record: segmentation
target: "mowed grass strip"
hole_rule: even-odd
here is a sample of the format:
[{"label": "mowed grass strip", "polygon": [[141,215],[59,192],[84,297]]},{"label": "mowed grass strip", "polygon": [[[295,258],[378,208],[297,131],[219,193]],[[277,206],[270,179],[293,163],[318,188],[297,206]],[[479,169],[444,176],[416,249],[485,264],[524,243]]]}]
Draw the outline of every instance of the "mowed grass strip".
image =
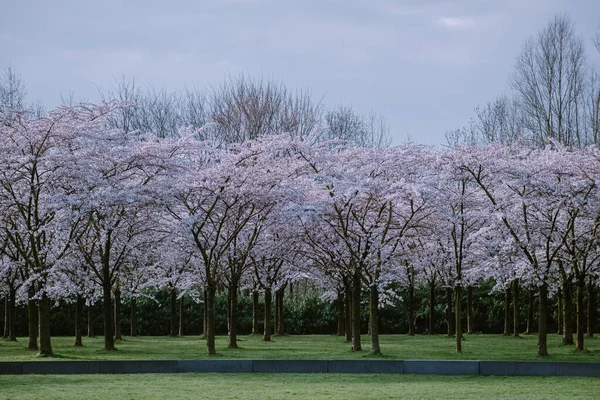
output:
[{"label": "mowed grass strip", "polygon": [[[576,351],[573,345],[562,345],[560,335],[552,334],[548,336],[550,357],[541,358],[537,356],[537,335],[524,335],[518,338],[500,335],[466,335],[463,345],[463,354],[455,353],[455,338],[442,335],[418,335],[414,336],[402,335],[381,335],[380,340],[383,356],[374,356],[369,354],[370,344],[368,335],[363,335],[363,351],[353,352],[342,337],[333,335],[315,335],[273,336],[272,342],[263,342],[260,335],[242,336],[238,339],[239,349],[227,349],[227,336],[217,336],[216,341],[218,355],[210,358],[216,359],[355,359],[382,358],[386,359],[503,360],[531,360],[600,362],[600,338],[586,338],[584,351]],[[107,353],[103,348],[103,337],[83,338],[84,347],[74,347],[74,337],[53,337],[52,342],[56,360],[131,360],[202,359],[209,358],[206,354],[205,340],[197,336],[185,337],[126,337],[116,343],[117,351]],[[48,358],[36,357],[36,351],[27,350],[27,338],[18,338],[18,342],[0,341],[0,361],[48,360]]]},{"label": "mowed grass strip", "polygon": [[0,376],[1,397],[5,399],[110,399],[188,399],[192,398],[213,399],[282,399],[286,398],[309,399],[478,399],[486,398],[503,399],[594,399],[600,390],[600,378],[548,377],[468,377],[446,376],[324,374],[140,374],[136,375],[95,375],[61,376],[34,375],[24,376]]}]

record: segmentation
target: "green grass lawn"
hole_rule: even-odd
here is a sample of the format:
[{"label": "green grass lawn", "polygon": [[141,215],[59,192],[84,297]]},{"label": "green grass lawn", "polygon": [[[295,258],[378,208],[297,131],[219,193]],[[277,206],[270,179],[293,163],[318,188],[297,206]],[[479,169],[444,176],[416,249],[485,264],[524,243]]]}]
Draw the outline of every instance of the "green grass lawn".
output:
[{"label": "green grass lawn", "polygon": [[[533,335],[523,336],[516,338],[499,335],[467,335],[464,341],[462,354],[455,354],[455,339],[444,335],[419,335],[411,337],[407,335],[381,335],[380,340],[384,359],[427,359],[514,360],[541,360],[537,355],[537,337]],[[84,347],[73,347],[74,337],[52,337],[53,347],[57,360],[116,360],[139,359],[207,359],[205,341],[196,335],[187,337],[126,337],[116,344],[118,350],[114,352],[103,351],[103,337],[84,338]],[[342,336],[325,335],[273,336],[273,342],[262,342],[259,335],[239,337],[239,349],[227,349],[227,336],[218,336],[216,342],[218,355],[212,358],[233,359],[360,359],[374,357],[369,354],[370,344],[368,335],[363,336],[363,352],[351,352],[349,343],[345,343]],[[562,346],[560,335],[552,334],[548,336],[550,356],[542,359],[552,361],[590,361],[600,362],[600,338],[586,338],[586,351],[575,351],[574,346]],[[18,338],[18,342],[0,341],[0,361],[13,361],[40,360],[35,351],[27,351],[27,338]]]},{"label": "green grass lawn", "polygon": [[140,374],[136,375],[94,375],[62,376],[33,375],[23,376],[0,376],[0,398],[7,399],[129,399],[189,399],[193,398],[212,399],[349,399],[534,399],[588,399],[597,398],[600,388],[600,378],[548,377],[482,377],[391,375],[311,374]]}]

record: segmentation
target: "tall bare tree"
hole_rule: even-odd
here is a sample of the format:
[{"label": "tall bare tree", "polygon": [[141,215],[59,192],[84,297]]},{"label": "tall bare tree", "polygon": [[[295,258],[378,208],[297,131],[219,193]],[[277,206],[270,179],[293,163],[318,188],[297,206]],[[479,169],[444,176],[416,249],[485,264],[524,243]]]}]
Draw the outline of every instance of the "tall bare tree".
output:
[{"label": "tall bare tree", "polygon": [[544,145],[553,140],[568,146],[580,147],[585,144],[584,125],[581,116],[584,108],[582,98],[585,79],[586,61],[583,40],[574,32],[572,20],[567,16],[562,14],[556,16],[534,37],[528,40],[517,60],[515,71],[511,78],[511,86],[516,92],[524,114],[525,125],[538,145]]}]

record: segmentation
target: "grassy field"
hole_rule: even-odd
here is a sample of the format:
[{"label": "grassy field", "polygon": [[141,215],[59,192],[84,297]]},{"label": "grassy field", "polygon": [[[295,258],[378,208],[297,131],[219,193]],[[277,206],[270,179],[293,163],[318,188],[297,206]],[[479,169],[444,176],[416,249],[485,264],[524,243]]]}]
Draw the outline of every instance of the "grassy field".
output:
[{"label": "grassy field", "polygon": [[[541,360],[537,355],[537,337],[533,335],[523,336],[516,338],[499,335],[467,335],[464,341],[462,354],[455,353],[455,339],[444,335],[419,335],[411,337],[406,335],[382,335],[380,339],[383,354],[382,358],[393,359],[422,359],[509,360]],[[218,355],[212,358],[233,359],[361,359],[373,357],[369,353],[370,344],[368,335],[363,336],[363,352],[351,352],[349,343],[345,343],[342,337],[330,335],[273,336],[273,342],[262,342],[259,335],[239,337],[239,349],[227,349],[227,336],[218,336],[216,342]],[[107,352],[103,350],[103,337],[84,338],[84,347],[73,347],[74,337],[52,337],[54,351],[58,360],[113,360],[142,359],[207,359],[205,341],[199,337],[125,337],[123,341],[117,341],[117,352]],[[600,362],[600,338],[586,338],[586,350],[582,352],[574,350],[574,346],[563,346],[559,335],[553,334],[548,336],[550,356],[542,359],[552,361],[590,361]],[[18,342],[0,341],[0,361],[13,361],[40,360],[35,351],[27,351],[27,338],[18,338]]]},{"label": "grassy field", "polygon": [[31,375],[25,376],[0,376],[0,399],[106,399],[110,398],[127,399],[187,399],[191,398],[214,399],[278,399],[287,398],[306,399],[467,399],[595,399],[600,390],[600,378],[548,377],[483,377],[387,375],[305,374],[141,374],[137,375],[94,375],[60,376]]}]

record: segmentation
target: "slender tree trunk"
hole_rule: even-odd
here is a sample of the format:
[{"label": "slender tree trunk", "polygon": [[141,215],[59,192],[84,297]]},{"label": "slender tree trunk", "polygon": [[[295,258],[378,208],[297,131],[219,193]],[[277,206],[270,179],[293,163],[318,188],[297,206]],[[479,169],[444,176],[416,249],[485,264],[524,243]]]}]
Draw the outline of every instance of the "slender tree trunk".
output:
[{"label": "slender tree trunk", "polygon": [[453,310],[453,301],[452,297],[453,291],[449,286],[446,290],[446,311],[447,333],[448,336],[453,336],[455,332],[454,327],[454,318],[455,316]]},{"label": "slender tree trunk", "polygon": [[204,300],[203,307],[203,335],[206,337],[208,334],[208,329],[207,331],[208,325],[208,293],[206,289],[205,289],[203,293]]},{"label": "slender tree trunk", "polygon": [[179,337],[184,336],[183,330],[184,320],[184,296],[182,295],[179,300],[179,330],[178,335],[181,336]]},{"label": "slender tree trunk", "polygon": [[177,336],[177,292],[176,288],[171,288],[170,293],[170,336]]},{"label": "slender tree trunk", "polygon": [[415,335],[415,327],[414,304],[414,284],[412,278],[409,282],[408,293],[408,319],[409,333],[410,337]]},{"label": "slender tree trunk", "polygon": [[527,313],[526,330],[525,334],[529,335],[533,333],[534,322],[533,320],[534,316],[533,307],[534,293],[530,288],[528,291]]},{"label": "slender tree trunk", "polygon": [[435,288],[435,280],[432,280],[429,285],[429,327],[428,333],[432,336],[435,332],[435,307],[436,303]]},{"label": "slender tree trunk", "polygon": [[455,288],[455,318],[456,340],[456,353],[462,353],[462,292],[462,286],[457,284]]},{"label": "slender tree trunk", "polygon": [[3,338],[8,338],[9,332],[9,297],[7,294],[4,298],[4,329]]},{"label": "slender tree trunk", "polygon": [[547,329],[548,295],[548,288],[546,284],[543,284],[539,289],[539,302],[538,337],[538,356],[548,356],[547,341]]},{"label": "slender tree trunk", "polygon": [[114,331],[113,327],[112,302],[112,293],[110,281],[108,279],[103,282],[103,308],[104,330],[104,347],[106,351],[111,351],[115,350],[114,339],[113,335]]},{"label": "slender tree trunk", "polygon": [[519,283],[518,279],[513,281],[513,337],[519,337]]},{"label": "slender tree trunk", "polygon": [[119,288],[115,289],[114,304],[114,321],[115,327],[115,340],[122,340],[121,327],[121,293]]},{"label": "slender tree trunk", "polygon": [[264,295],[264,319],[263,332],[263,336],[262,341],[271,341],[271,317],[272,295],[271,288],[266,288]]},{"label": "slender tree trunk", "polygon": [[277,327],[279,319],[279,314],[278,316],[279,310],[279,300],[278,291],[276,290],[274,294],[274,312],[273,327],[272,332],[277,335]]},{"label": "slender tree trunk", "polygon": [[77,294],[76,304],[75,319],[75,342],[74,346],[80,347],[83,346],[82,341],[82,328],[81,323],[83,311],[84,300],[81,294]]},{"label": "slender tree trunk", "polygon": [[557,324],[557,333],[561,335],[563,334],[564,327],[563,322],[563,298],[561,289],[558,289],[557,296],[557,310],[556,314]]},{"label": "slender tree trunk", "polygon": [[35,289],[32,284],[28,290],[28,329],[29,333],[28,342],[28,350],[39,350],[37,342],[39,322],[38,321],[38,316],[37,301],[32,298],[35,296]]},{"label": "slender tree trunk", "polygon": [[285,286],[276,292],[276,301],[277,313],[276,328],[277,326],[276,333],[278,335],[284,335],[285,332],[284,327],[284,302]]},{"label": "slender tree trunk", "polygon": [[568,281],[563,283],[563,291],[562,289],[563,297],[563,345],[570,345],[574,344],[573,331],[572,317],[573,313],[573,303],[572,282]]},{"label": "slender tree trunk", "polygon": [[584,350],[584,335],[585,307],[584,303],[585,283],[585,277],[577,280],[576,295],[576,308],[577,332],[577,336],[576,349],[581,351]]},{"label": "slender tree trunk", "polygon": [[258,291],[254,290],[252,293],[252,334],[259,334],[259,295]]},{"label": "slender tree trunk", "polygon": [[361,279],[360,272],[356,271],[354,274],[352,282],[352,351],[358,351],[362,350],[360,333],[361,329],[360,312]]},{"label": "slender tree trunk", "polygon": [[595,289],[595,284],[594,280],[591,275],[588,279],[587,294],[587,337],[593,337],[595,329],[596,323],[596,312]]},{"label": "slender tree trunk", "polygon": [[137,299],[134,297],[131,298],[130,321],[130,332],[132,337],[136,337],[137,335]]},{"label": "slender tree trunk", "polygon": [[229,287],[230,311],[229,334],[229,348],[237,348],[237,325],[238,291],[238,281],[231,281]]},{"label": "slender tree trunk", "polygon": [[476,333],[475,332],[474,328],[473,313],[473,290],[472,286],[468,286],[467,291],[467,333],[472,334]]},{"label": "slender tree trunk", "polygon": [[87,308],[87,321],[88,337],[90,338],[94,337],[94,322],[92,309],[92,305],[90,304]]},{"label": "slender tree trunk", "polygon": [[207,355],[216,355],[215,338],[216,323],[215,314],[215,305],[214,303],[216,291],[215,287],[211,284],[208,284],[206,288],[206,309],[207,313],[206,320],[207,323],[206,328],[206,337]]},{"label": "slender tree trunk", "polygon": [[506,336],[510,335],[510,303],[511,293],[510,288],[506,288],[504,295],[504,329],[503,334]]},{"label": "slender tree trunk", "polygon": [[40,299],[38,304],[38,308],[39,334],[39,340],[40,344],[39,349],[39,355],[44,356],[49,356],[53,355],[51,340],[50,327],[50,301],[45,292]]},{"label": "slender tree trunk", "polygon": [[229,289],[227,289],[226,300],[226,317],[227,329],[227,333],[228,337],[230,335],[231,327],[230,322],[231,324],[231,297]]},{"label": "slender tree trunk", "polygon": [[342,288],[338,288],[337,293],[337,298],[335,303],[337,312],[337,335],[342,337],[345,333],[344,328],[345,330],[345,322],[344,317],[345,319],[344,296],[344,292]]},{"label": "slender tree trunk", "polygon": [[8,322],[9,320],[9,341],[16,341],[16,289],[10,288],[9,293],[9,317]]},{"label": "slender tree trunk", "polygon": [[345,342],[352,343],[352,287],[349,279],[344,278],[344,288],[345,292],[344,299],[344,319],[345,327],[344,325],[345,338]]},{"label": "slender tree trunk", "polygon": [[371,354],[376,355],[381,354],[381,351],[379,342],[378,309],[378,303],[379,299],[378,292],[378,288],[376,284],[374,284],[370,287],[369,308],[369,313],[371,332]]}]

